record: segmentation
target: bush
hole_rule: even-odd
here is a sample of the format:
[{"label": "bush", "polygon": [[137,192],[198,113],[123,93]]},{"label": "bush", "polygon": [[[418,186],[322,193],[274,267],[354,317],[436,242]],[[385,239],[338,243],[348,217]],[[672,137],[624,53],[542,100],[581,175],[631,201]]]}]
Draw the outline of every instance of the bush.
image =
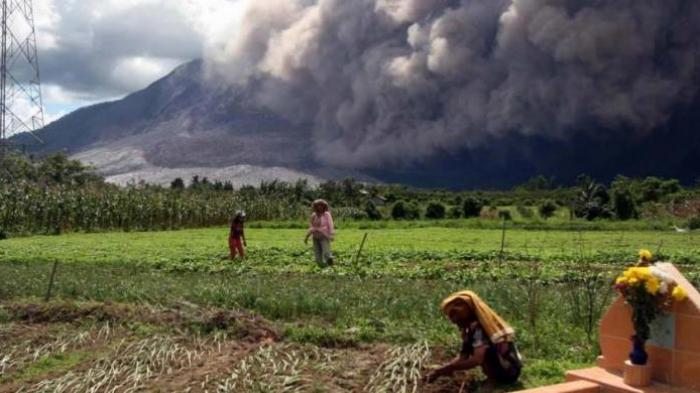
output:
[{"label": "bush", "polygon": [[696,230],[700,229],[700,216],[696,216],[696,217],[691,218],[688,223],[688,228],[691,230]]},{"label": "bush", "polygon": [[558,208],[556,204],[551,200],[545,200],[539,207],[539,212],[540,216],[546,220],[547,219],[553,216],[557,209]]},{"label": "bush", "polygon": [[446,207],[442,203],[436,202],[430,202],[427,206],[426,210],[425,217],[429,219],[441,219],[445,218],[446,211]]},{"label": "bush", "polygon": [[522,204],[520,204],[516,206],[516,210],[520,215],[522,217],[526,219],[528,219],[533,218],[534,214],[533,210],[529,207]]},{"label": "bush", "polygon": [[418,204],[412,201],[405,205],[405,211],[406,213],[405,218],[411,220],[420,219],[421,215],[421,210]]},{"label": "bush", "polygon": [[365,206],[365,210],[367,217],[371,220],[380,220],[383,218],[381,212],[377,209],[376,205],[372,200],[368,200]]},{"label": "bush", "polygon": [[499,210],[498,214],[499,218],[507,221],[511,221],[512,219],[512,215],[510,211],[511,210]]},{"label": "bush", "polygon": [[462,217],[462,212],[463,214],[462,208],[459,206],[454,206],[450,208],[448,212],[448,217],[453,219],[457,219]]},{"label": "bush", "polygon": [[463,214],[465,218],[475,217],[479,217],[483,206],[483,202],[479,199],[473,196],[469,196],[464,200],[463,205]]}]

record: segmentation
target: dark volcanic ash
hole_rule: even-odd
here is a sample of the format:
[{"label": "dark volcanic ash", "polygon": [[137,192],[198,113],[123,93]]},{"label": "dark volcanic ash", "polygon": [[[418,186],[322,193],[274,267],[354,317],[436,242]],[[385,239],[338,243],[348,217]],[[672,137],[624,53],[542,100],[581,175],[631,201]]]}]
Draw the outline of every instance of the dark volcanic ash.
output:
[{"label": "dark volcanic ash", "polygon": [[211,70],[226,77],[233,84],[253,84],[259,103],[298,123],[312,125],[316,158],[330,165],[373,168],[386,164],[409,163],[446,152],[473,147],[512,133],[566,138],[571,132],[600,132],[602,128],[623,130],[635,138],[666,122],[675,107],[688,103],[698,91],[700,70],[700,3],[696,0],[305,0],[250,0],[235,36],[223,49],[211,50],[207,60]]}]

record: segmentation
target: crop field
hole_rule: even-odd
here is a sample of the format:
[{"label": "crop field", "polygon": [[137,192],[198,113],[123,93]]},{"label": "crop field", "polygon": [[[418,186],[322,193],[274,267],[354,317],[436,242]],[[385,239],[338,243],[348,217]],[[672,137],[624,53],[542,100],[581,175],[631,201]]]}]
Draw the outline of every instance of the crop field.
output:
[{"label": "crop field", "polygon": [[[567,278],[582,269],[589,272],[591,268],[618,269],[635,260],[639,248],[650,248],[661,259],[670,260],[684,267],[692,277],[700,265],[700,234],[651,231],[587,231],[551,230],[541,231],[514,229],[506,230],[505,239],[500,229],[483,229],[435,227],[367,229],[341,227],[333,246],[337,262],[333,269],[321,270],[314,264],[310,248],[302,243],[304,229],[247,228],[248,256],[245,261],[229,262],[225,228],[156,232],[75,234],[10,239],[2,242],[0,260],[8,262],[60,262],[87,265],[123,265],[147,267],[170,271],[288,273],[349,274],[377,277],[387,275],[392,277],[429,279],[436,278],[461,280],[495,274],[511,277],[532,272],[533,265],[537,265],[540,278]],[[358,250],[365,234],[368,238],[358,259]]]},{"label": "crop field", "polygon": [[[248,259],[228,261],[225,228],[156,232],[73,234],[0,240],[0,392],[87,391],[302,392],[449,392],[477,390],[485,378],[478,372],[457,375],[427,386],[420,383],[420,376],[456,354],[459,348],[459,334],[438,310],[439,301],[454,290],[472,288],[514,325],[526,365],[520,384],[502,388],[511,391],[563,380],[564,370],[591,365],[597,355],[597,321],[613,297],[610,282],[622,268],[635,260],[639,247],[657,251],[658,257],[675,262],[697,284],[700,271],[700,249],[695,234],[666,231],[592,231],[507,229],[501,253],[503,231],[496,229],[450,228],[445,226],[369,228],[341,224],[334,244],[335,266],[323,270],[314,264],[309,246],[303,245],[303,228],[247,228]],[[53,263],[58,262],[51,302],[43,302]],[[366,233],[368,238],[358,259],[358,250]]]}]

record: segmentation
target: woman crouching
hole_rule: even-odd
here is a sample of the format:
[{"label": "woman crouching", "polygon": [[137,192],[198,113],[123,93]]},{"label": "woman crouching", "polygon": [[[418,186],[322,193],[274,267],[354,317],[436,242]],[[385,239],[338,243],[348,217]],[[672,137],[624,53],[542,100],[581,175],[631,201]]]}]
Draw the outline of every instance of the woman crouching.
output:
[{"label": "woman crouching", "polygon": [[444,366],[432,372],[425,377],[425,381],[429,383],[442,376],[446,376],[458,371],[481,367],[488,380],[488,384],[511,384],[516,382],[520,375],[522,367],[522,361],[514,342],[514,330],[482,300],[473,291],[461,291],[446,298],[441,305],[442,312],[459,328],[462,340],[462,346],[459,355],[453,360]]}]

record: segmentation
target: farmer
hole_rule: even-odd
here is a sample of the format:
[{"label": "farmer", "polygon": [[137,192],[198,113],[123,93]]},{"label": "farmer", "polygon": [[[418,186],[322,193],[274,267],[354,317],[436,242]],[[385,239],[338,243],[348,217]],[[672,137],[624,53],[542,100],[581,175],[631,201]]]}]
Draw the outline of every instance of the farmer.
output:
[{"label": "farmer", "polygon": [[317,199],[312,204],[312,214],[310,218],[310,225],[304,240],[307,245],[309,237],[313,237],[313,249],[315,256],[316,263],[323,267],[333,264],[333,259],[331,251],[331,242],[334,236],[334,228],[333,219],[329,210],[329,205],[324,199]]},{"label": "farmer", "polygon": [[449,363],[440,368],[429,373],[424,379],[428,384],[440,377],[450,375],[456,371],[467,370],[480,366],[488,379],[488,384],[513,384],[519,377],[522,366],[521,358],[514,344],[514,330],[482,300],[472,291],[462,291],[451,295],[444,300],[441,305],[441,310],[459,329],[462,340],[462,346],[459,355]]},{"label": "farmer", "polygon": [[246,215],[244,211],[237,211],[232,219],[228,241],[230,252],[230,259],[234,260],[237,251],[242,260],[245,256],[244,246],[247,247],[244,231],[244,224]]}]

